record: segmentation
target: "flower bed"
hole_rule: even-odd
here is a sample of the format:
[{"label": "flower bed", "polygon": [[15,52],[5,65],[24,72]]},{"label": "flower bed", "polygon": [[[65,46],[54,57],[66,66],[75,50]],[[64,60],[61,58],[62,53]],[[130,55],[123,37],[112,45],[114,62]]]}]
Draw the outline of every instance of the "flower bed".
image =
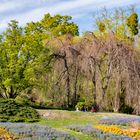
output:
[{"label": "flower bed", "polygon": [[108,117],[104,117],[100,119],[99,122],[101,124],[114,125],[127,125],[133,122],[140,122],[140,117],[114,117],[110,118]]},{"label": "flower bed", "polygon": [[92,139],[105,140],[134,140],[130,137],[118,134],[114,134],[109,132],[106,132],[101,129],[95,128],[97,127],[93,127],[90,125],[71,125],[66,127],[67,128],[74,131],[79,132],[81,132],[85,134],[90,135],[92,137],[94,138]]},{"label": "flower bed", "polygon": [[77,140],[79,139],[73,136],[68,133],[60,131],[58,131],[55,129],[45,126],[43,126],[35,124],[31,124],[15,123],[0,123],[0,127],[4,127],[2,128],[6,129],[14,134],[15,134],[15,136],[21,140],[59,140],[57,139],[62,140]]},{"label": "flower bed", "polygon": [[7,131],[6,129],[2,128],[0,128],[0,140],[13,140],[13,136],[8,132]]},{"label": "flower bed", "polygon": [[118,127],[113,125],[111,126],[100,125],[95,127],[100,130],[101,130],[106,133],[112,133],[118,135],[125,135],[132,138],[139,139],[140,139],[140,130],[134,130],[136,131],[122,129]]}]

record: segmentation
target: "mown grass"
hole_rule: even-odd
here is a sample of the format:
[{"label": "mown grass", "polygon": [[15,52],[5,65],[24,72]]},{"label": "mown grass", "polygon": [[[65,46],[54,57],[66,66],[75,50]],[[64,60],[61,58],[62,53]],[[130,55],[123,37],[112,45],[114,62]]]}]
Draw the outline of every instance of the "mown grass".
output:
[{"label": "mown grass", "polygon": [[100,118],[107,116],[133,116],[131,115],[116,113],[98,113],[82,112],[67,111],[61,110],[38,110],[40,114],[48,113],[47,114],[49,115],[45,118],[42,118],[40,122],[38,122],[38,124],[45,125],[58,129],[63,131],[70,132],[71,134],[80,138],[80,140],[91,140],[93,139],[89,136],[82,134],[84,133],[77,132],[71,131],[73,130],[66,129],[66,126],[75,124],[79,124],[88,125],[86,124],[94,125],[98,125],[98,122]]}]

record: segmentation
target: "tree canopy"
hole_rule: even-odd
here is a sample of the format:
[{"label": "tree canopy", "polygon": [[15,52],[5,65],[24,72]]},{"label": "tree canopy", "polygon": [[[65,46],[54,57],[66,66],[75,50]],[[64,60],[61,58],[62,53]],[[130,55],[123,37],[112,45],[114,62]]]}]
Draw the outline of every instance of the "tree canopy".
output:
[{"label": "tree canopy", "polygon": [[48,70],[49,68],[47,65],[48,59],[49,61],[50,49],[45,45],[44,41],[50,37],[57,37],[61,35],[69,34],[74,35],[78,35],[78,26],[72,22],[70,22],[71,18],[70,16],[65,16],[57,15],[53,17],[49,14],[46,14],[42,20],[38,22],[33,22],[29,23],[23,28],[18,26],[18,21],[13,20],[9,23],[8,27],[5,32],[1,35],[0,44],[0,53],[1,51],[0,59],[1,63],[0,64],[0,93],[2,97],[10,98],[14,98],[20,93],[27,88],[34,87],[32,86],[37,86],[41,75],[45,74]]}]

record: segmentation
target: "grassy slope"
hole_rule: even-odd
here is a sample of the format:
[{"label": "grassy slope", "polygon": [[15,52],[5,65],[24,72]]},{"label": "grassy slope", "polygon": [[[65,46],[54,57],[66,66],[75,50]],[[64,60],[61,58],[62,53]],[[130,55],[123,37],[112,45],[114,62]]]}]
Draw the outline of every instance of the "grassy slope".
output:
[{"label": "grassy slope", "polygon": [[82,112],[67,111],[57,110],[38,110],[40,114],[45,114],[43,113],[47,112],[48,116],[47,118],[42,118],[39,124],[44,125],[45,125],[61,130],[69,132],[74,135],[79,137],[82,140],[91,140],[92,138],[88,136],[81,133],[75,132],[67,129],[64,127],[69,125],[76,124],[85,124],[98,125],[98,121],[101,117],[108,116],[131,116],[126,114],[112,113],[98,113]]}]

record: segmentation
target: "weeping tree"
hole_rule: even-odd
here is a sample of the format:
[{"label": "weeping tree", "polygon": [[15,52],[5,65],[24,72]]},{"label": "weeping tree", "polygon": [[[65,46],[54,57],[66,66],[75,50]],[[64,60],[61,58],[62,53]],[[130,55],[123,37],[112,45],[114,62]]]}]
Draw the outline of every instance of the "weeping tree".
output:
[{"label": "weeping tree", "polygon": [[[54,73],[54,83],[55,89],[57,93],[53,96],[57,97],[59,92],[61,96],[62,97],[58,97],[62,99],[64,103],[60,104],[67,107],[71,107],[76,105],[77,101],[77,85],[79,77],[79,61],[78,56],[80,55],[78,50],[76,50],[76,46],[74,49],[75,43],[74,45],[72,41],[73,37],[69,34],[64,37],[64,39],[61,39],[55,38],[55,40],[53,40],[53,44],[55,41],[57,42],[55,47],[55,51],[53,54],[53,56],[56,62],[55,63],[54,68],[55,66]],[[55,74],[57,74],[57,75],[55,78]],[[56,70],[58,71],[55,71]]]},{"label": "weeping tree", "polygon": [[[91,80],[93,84],[93,94],[92,98],[95,99],[92,101],[96,102],[100,109],[101,110],[113,110],[116,112],[122,111],[123,112],[128,112],[132,113],[132,111],[137,114],[139,114],[139,88],[138,88],[140,83],[139,70],[140,62],[139,55],[139,51],[133,50],[132,48],[132,44],[121,41],[120,41],[116,38],[114,34],[110,34],[106,40],[103,39],[99,37],[92,36],[93,39],[89,40],[89,35],[88,37],[88,41],[90,41],[89,45],[82,47],[80,52],[82,56],[83,60],[81,65],[84,67],[84,73],[87,77],[87,80]],[[91,95],[86,95],[89,96]],[[107,107],[109,106],[110,108]]]}]

